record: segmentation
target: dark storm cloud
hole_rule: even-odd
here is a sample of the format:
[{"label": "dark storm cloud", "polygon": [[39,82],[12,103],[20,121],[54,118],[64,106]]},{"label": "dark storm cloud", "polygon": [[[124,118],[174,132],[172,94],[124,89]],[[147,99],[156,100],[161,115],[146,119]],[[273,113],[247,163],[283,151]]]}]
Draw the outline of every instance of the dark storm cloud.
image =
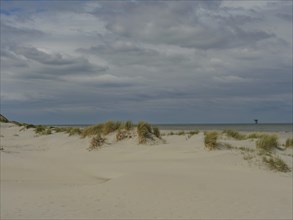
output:
[{"label": "dark storm cloud", "polygon": [[292,2],[250,1],[91,1],[76,1],[74,5],[64,1],[27,1],[23,2],[6,2],[2,4],[1,21],[1,99],[4,112],[20,118],[18,111],[21,105],[21,115],[32,120],[37,117],[40,122],[73,122],[72,119],[79,118],[80,122],[90,123],[107,119],[142,119],[160,122],[238,122],[257,117],[267,121],[289,121],[292,110],[292,85],[290,84],[292,77]]}]

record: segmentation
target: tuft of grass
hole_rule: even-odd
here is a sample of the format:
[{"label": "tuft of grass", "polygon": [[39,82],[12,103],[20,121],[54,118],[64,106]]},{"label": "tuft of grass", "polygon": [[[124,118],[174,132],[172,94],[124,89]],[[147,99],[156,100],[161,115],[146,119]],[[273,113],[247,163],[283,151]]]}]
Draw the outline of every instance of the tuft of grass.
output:
[{"label": "tuft of grass", "polygon": [[289,138],[286,140],[285,147],[288,148],[290,148],[288,147],[293,148],[293,138]]},{"label": "tuft of grass", "polygon": [[187,132],[188,136],[188,138],[190,138],[194,135],[198,134],[200,132],[197,130],[193,131],[191,131]]},{"label": "tuft of grass", "polygon": [[27,124],[25,123],[23,124],[26,129],[34,128],[38,127],[32,124]]},{"label": "tuft of grass", "polygon": [[0,122],[6,123],[10,122],[9,121],[6,117],[1,114],[0,115]]},{"label": "tuft of grass", "polygon": [[48,135],[52,134],[52,129],[53,128],[42,125],[37,125],[35,129],[35,133],[41,135]]},{"label": "tuft of grass", "polygon": [[81,135],[83,138],[89,136],[93,136],[101,134],[103,129],[103,125],[101,124],[96,124],[98,125],[89,126],[83,129],[81,133]]},{"label": "tuft of grass", "polygon": [[257,133],[251,133],[247,135],[247,138],[251,139],[255,139],[260,138],[264,136],[265,136],[265,134]]},{"label": "tuft of grass", "polygon": [[231,137],[237,140],[241,140],[245,139],[245,135],[242,134],[237,131],[233,130],[224,130],[223,133],[227,135],[229,137]]},{"label": "tuft of grass", "polygon": [[108,134],[117,130],[123,127],[122,122],[118,121],[116,122],[110,121],[108,121],[102,124],[98,124],[84,128],[81,132],[81,135],[83,138],[89,136],[94,136],[99,134],[108,135]]},{"label": "tuft of grass", "polygon": [[185,135],[186,134],[185,131],[180,131],[177,133],[176,134],[180,136],[182,135]]},{"label": "tuft of grass", "polygon": [[97,134],[96,136],[91,139],[90,145],[88,149],[88,150],[92,151],[91,150],[102,148],[100,147],[105,143],[106,139],[101,136],[101,134]]},{"label": "tuft of grass", "polygon": [[71,127],[67,129],[66,128],[66,133],[70,134],[68,135],[70,136],[77,135],[81,135],[82,131],[80,128],[77,128]]},{"label": "tuft of grass", "polygon": [[121,124],[116,123],[112,121],[108,121],[103,124],[102,125],[102,132],[105,136],[106,135],[114,131],[119,128]]},{"label": "tuft of grass", "polygon": [[39,125],[35,128],[35,133],[39,134],[43,134],[41,133],[45,132],[46,128],[45,126]]},{"label": "tuft of grass", "polygon": [[147,123],[143,121],[142,121],[140,122],[139,122],[137,126],[137,130],[138,136],[139,144],[143,144],[146,143],[147,139],[151,137],[152,129],[150,125],[150,124]]},{"label": "tuft of grass", "polygon": [[41,135],[48,135],[52,134],[52,131],[50,127],[45,126],[41,125],[37,125],[35,129],[35,133]]},{"label": "tuft of grass", "polygon": [[262,151],[267,152],[271,152],[274,148],[278,147],[278,137],[275,135],[262,135],[262,136],[258,141],[257,139],[256,146],[257,148]]},{"label": "tuft of grass", "polygon": [[206,132],[205,135],[204,141],[205,147],[209,149],[209,150],[213,150],[217,148],[218,142],[217,144],[218,134],[217,132]]},{"label": "tuft of grass", "polygon": [[126,121],[124,124],[124,129],[128,130],[128,131],[132,129],[134,126],[132,122],[130,121]]},{"label": "tuft of grass", "polygon": [[156,137],[161,138],[161,134],[159,128],[155,127],[153,129],[153,133]]},{"label": "tuft of grass", "polygon": [[282,172],[289,172],[291,171],[287,164],[280,158],[276,156],[271,156],[269,157],[263,156],[263,162],[272,170]]},{"label": "tuft of grass", "polygon": [[54,127],[53,129],[56,133],[65,132],[65,128],[59,127]]}]

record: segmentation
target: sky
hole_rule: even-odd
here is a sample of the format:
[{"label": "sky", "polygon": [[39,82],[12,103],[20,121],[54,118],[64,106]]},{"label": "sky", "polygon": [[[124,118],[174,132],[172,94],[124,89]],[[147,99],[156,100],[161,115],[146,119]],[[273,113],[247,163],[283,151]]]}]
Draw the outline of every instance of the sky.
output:
[{"label": "sky", "polygon": [[292,1],[176,1],[60,1],[39,0],[31,1],[21,1],[1,0],[1,113],[10,119],[23,122],[45,124],[91,124],[111,120],[131,120],[135,122],[145,120],[154,123],[252,123],[255,118],[261,123],[292,123]]}]

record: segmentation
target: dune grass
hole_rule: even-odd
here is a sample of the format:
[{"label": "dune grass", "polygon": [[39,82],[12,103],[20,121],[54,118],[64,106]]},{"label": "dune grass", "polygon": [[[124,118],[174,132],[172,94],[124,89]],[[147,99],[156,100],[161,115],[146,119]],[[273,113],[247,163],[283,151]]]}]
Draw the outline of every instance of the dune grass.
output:
[{"label": "dune grass", "polygon": [[77,135],[81,135],[82,131],[80,128],[75,127],[71,127],[67,129],[66,128],[66,133],[70,134],[68,135],[70,136]]},{"label": "dune grass", "polygon": [[278,137],[275,135],[261,135],[263,136],[259,138],[256,143],[256,147],[261,151],[266,152],[271,152],[273,149],[278,147]]},{"label": "dune grass", "polygon": [[151,138],[152,129],[150,124],[147,123],[143,121],[142,121],[138,123],[137,127],[137,131],[139,144],[143,144],[146,143],[148,138]]},{"label": "dune grass", "polygon": [[103,129],[103,125],[101,124],[95,124],[97,125],[89,126],[87,127],[82,130],[81,135],[84,138],[90,136],[100,135],[101,134]]},{"label": "dune grass", "polygon": [[155,127],[153,127],[153,133],[157,138],[161,138],[161,134],[159,128]]},{"label": "dune grass", "polygon": [[108,134],[113,132],[117,130],[122,127],[122,122],[118,121],[114,122],[115,121],[108,121],[103,124],[102,125],[102,131],[103,135],[108,135]]},{"label": "dune grass", "polygon": [[218,142],[217,144],[218,134],[217,132],[205,132],[205,136],[204,141],[205,147],[209,149],[209,150],[213,150],[217,148]]},{"label": "dune grass", "polygon": [[247,135],[247,138],[250,139],[257,139],[262,137],[266,135],[265,134],[259,133],[251,133]]},{"label": "dune grass", "polygon": [[6,117],[1,114],[0,115],[0,122],[6,123],[10,122],[9,121]]},{"label": "dune grass", "polygon": [[242,134],[237,131],[233,130],[224,130],[223,133],[227,135],[226,136],[233,138],[237,140],[243,140],[247,137],[246,136]]},{"label": "dune grass", "polygon": [[43,135],[48,135],[52,134],[52,132],[51,128],[43,125],[38,125],[34,128],[36,129],[34,130],[36,134]]},{"label": "dune grass", "polygon": [[293,148],[293,138],[289,138],[286,140],[285,147],[288,148]]},{"label": "dune grass", "polygon": [[98,124],[84,128],[81,132],[81,136],[83,137],[94,136],[100,134],[104,135],[105,136],[120,129],[130,130],[134,127],[132,122],[131,121],[127,121],[124,123],[120,121],[111,121],[111,120],[101,124]]},{"label": "dune grass", "polygon": [[89,151],[97,149],[101,148],[104,143],[105,143],[106,139],[101,136],[101,134],[97,134],[94,138],[93,136],[90,142],[90,145],[88,149],[89,150],[91,150]]},{"label": "dune grass", "polygon": [[132,129],[134,126],[132,122],[133,121],[127,121],[123,124],[123,128],[128,131]]},{"label": "dune grass", "polygon": [[272,156],[266,157],[268,156],[263,156],[263,157],[262,161],[266,164],[268,168],[275,171],[284,172],[290,172],[291,170],[288,166],[280,157],[276,156]]}]

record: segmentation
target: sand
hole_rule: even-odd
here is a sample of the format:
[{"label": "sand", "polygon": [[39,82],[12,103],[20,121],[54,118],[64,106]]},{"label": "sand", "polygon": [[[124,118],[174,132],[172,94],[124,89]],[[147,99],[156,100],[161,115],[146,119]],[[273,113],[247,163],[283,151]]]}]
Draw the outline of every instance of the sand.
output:
[{"label": "sand", "polygon": [[[284,173],[271,171],[257,162],[250,162],[243,159],[243,154],[238,150],[221,150],[209,151],[204,148],[204,136],[202,132],[189,138],[185,136],[163,136],[167,143],[156,145],[138,145],[135,140],[124,140],[116,143],[113,136],[109,136],[109,143],[98,150],[88,151],[89,138],[82,139],[77,136],[69,136],[63,133],[41,136],[36,136],[32,128],[20,131],[20,127],[7,123],[1,123],[1,145],[4,149],[1,153],[1,219],[158,219],[292,219],[292,172]],[[255,147],[255,141],[251,140],[238,141],[227,139],[234,146]],[[292,149],[280,152],[281,156],[292,169]],[[281,133],[279,141],[284,142],[293,133]]]}]

